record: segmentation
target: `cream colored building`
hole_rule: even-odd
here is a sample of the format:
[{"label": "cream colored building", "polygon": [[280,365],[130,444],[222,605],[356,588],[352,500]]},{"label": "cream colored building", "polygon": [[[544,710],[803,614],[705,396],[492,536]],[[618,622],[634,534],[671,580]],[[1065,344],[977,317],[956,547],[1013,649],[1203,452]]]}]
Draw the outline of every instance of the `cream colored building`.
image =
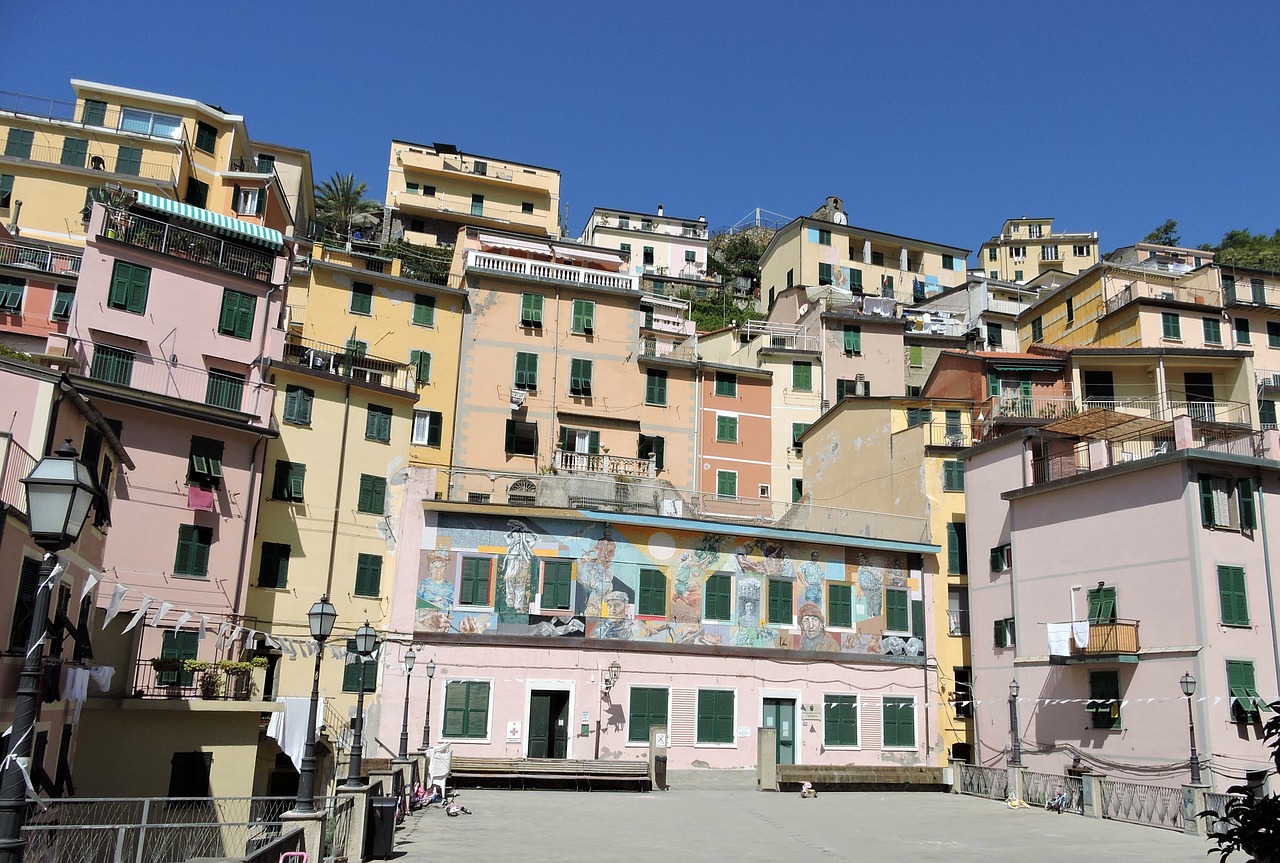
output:
[{"label": "cream colored building", "polygon": [[1005,220],[999,234],[984,242],[979,251],[976,268],[989,278],[1009,282],[1024,283],[1049,270],[1057,270],[1070,274],[1079,273],[1100,262],[1097,233],[1053,233],[1053,218],[1022,218]]},{"label": "cream colored building", "polygon": [[665,214],[663,205],[659,204],[655,214],[600,208],[593,209],[579,240],[588,245],[618,249],[628,256],[630,273],[677,277],[689,280],[707,280],[707,247],[709,236],[705,215],[695,219],[673,217]]}]

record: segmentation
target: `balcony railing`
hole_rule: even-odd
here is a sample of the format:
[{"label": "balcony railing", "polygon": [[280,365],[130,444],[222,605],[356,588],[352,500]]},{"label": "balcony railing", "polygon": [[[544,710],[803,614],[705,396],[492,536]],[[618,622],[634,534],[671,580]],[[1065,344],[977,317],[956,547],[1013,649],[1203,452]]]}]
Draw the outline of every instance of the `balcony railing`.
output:
[{"label": "balcony railing", "polygon": [[640,357],[663,358],[691,362],[695,362],[697,358],[697,334],[685,338],[682,342],[674,343],[661,340],[656,337],[649,337],[640,340],[639,345]]},{"label": "balcony railing", "polygon": [[[179,660],[179,670],[157,670],[149,659],[136,662],[133,684],[129,692],[134,698],[165,699],[200,699],[204,700],[245,701],[253,700],[253,672],[241,674],[228,674],[214,667],[204,671],[183,671]],[[211,673],[218,686],[201,687],[201,676]]]},{"label": "balcony railing", "polygon": [[465,270],[481,270],[524,279],[566,282],[596,287],[637,291],[639,287],[637,276],[560,264],[496,255],[475,250],[467,250],[465,260]]},{"label": "balcony railing", "polygon": [[952,636],[963,636],[969,634],[969,612],[966,610],[948,610],[947,614],[948,622],[948,634]]},{"label": "balcony railing", "polygon": [[1157,285],[1141,283],[1135,283],[1120,290],[1106,299],[1106,313],[1110,314],[1137,299],[1144,298],[1159,299],[1213,306],[1219,306],[1221,302],[1220,294],[1217,290],[1179,285]]},{"label": "balcony railing", "polygon": [[1265,284],[1244,284],[1238,283],[1227,283],[1223,284],[1223,304],[1228,306],[1241,305],[1280,307],[1280,286]]},{"label": "balcony railing", "polygon": [[59,122],[87,128],[119,131],[156,140],[186,145],[185,128],[180,122],[177,126],[168,121],[177,118],[138,109],[128,109],[128,116],[120,108],[102,107],[95,111],[93,105],[35,96],[8,91],[0,91],[0,112]]},{"label": "balcony railing", "polygon": [[18,444],[6,433],[0,433],[0,502],[25,514],[27,507],[27,500],[21,480],[29,474],[38,460]]},{"label": "balcony railing", "polygon": [[361,347],[345,347],[302,338],[290,332],[286,337],[281,363],[325,373],[357,382],[411,393],[416,392],[417,384],[414,369],[406,363],[377,357],[364,353]]},{"label": "balcony railing", "polygon": [[655,458],[644,459],[616,456],[605,453],[581,453],[557,449],[554,454],[554,466],[557,471],[580,473],[603,474],[628,477],[652,478],[656,475]]},{"label": "balcony railing", "polygon": [[743,338],[750,339],[761,338],[758,347],[785,350],[801,350],[818,352],[820,345],[819,336],[810,334],[799,327],[753,321],[743,325],[740,330],[740,334]]},{"label": "balcony railing", "polygon": [[1002,313],[1016,316],[1029,307],[1030,301],[1025,302],[1008,300],[988,299],[986,304],[987,310],[996,313]]},{"label": "balcony railing", "polygon": [[228,241],[217,236],[128,212],[116,210],[107,210],[103,224],[103,236],[138,247],[239,275],[261,282],[271,282],[275,258],[273,254]]},{"label": "balcony railing", "polygon": [[[34,145],[29,148],[25,158],[31,161],[46,164],[93,170],[153,180],[168,185],[174,185],[176,181],[172,164],[167,162],[121,160],[117,154],[104,153],[65,157],[63,148],[43,145]],[[22,158],[7,154],[11,158]]]},{"label": "balcony railing", "polygon": [[6,242],[0,242],[0,265],[36,270],[58,276],[67,277],[75,277],[79,275],[82,259],[81,254],[28,246]]},{"label": "balcony railing", "polygon": [[1044,419],[1050,420],[1076,415],[1080,410],[1073,398],[1060,396],[1025,396],[1012,393],[994,397],[988,401],[991,418]]},{"label": "balcony railing", "polygon": [[1139,621],[1118,619],[1113,621],[1088,623],[1088,642],[1085,646],[1078,645],[1073,635],[1070,646],[1070,656],[1075,657],[1090,657],[1136,655],[1139,650]]}]

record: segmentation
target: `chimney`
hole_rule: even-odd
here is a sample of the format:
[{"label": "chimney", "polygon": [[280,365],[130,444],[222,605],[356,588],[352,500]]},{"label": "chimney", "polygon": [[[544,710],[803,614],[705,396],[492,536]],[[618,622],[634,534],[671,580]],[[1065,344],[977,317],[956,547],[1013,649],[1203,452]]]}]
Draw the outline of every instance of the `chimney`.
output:
[{"label": "chimney", "polygon": [[664,209],[663,204],[659,203],[657,210],[657,216],[664,216]]}]

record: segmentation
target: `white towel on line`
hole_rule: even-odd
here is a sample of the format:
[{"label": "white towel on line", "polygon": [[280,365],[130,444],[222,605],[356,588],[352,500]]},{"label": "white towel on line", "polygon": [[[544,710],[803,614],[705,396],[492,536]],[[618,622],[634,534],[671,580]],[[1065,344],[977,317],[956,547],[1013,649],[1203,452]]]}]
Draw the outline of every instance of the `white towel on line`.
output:
[{"label": "white towel on line", "polygon": [[1070,641],[1072,632],[1072,624],[1068,623],[1047,623],[1048,651],[1051,656],[1070,656]]},{"label": "white towel on line", "polygon": [[[307,722],[309,715],[310,699],[306,697],[280,697],[275,700],[283,706],[283,710],[272,714],[268,724],[267,735],[275,740],[282,752],[286,753],[297,769],[301,770],[301,763],[304,755],[307,735]],[[323,722],[323,697],[317,708],[316,725],[317,733]]]},{"label": "white towel on line", "polygon": [[1071,624],[1074,641],[1078,648],[1085,649],[1089,643],[1089,635],[1090,625],[1088,621],[1075,621]]}]

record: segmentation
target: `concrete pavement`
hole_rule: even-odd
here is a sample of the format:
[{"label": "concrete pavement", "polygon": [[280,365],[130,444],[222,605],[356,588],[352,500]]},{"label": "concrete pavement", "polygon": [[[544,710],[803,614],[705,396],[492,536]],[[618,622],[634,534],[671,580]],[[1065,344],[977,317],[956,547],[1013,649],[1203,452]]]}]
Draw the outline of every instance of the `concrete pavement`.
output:
[{"label": "concrete pavement", "polygon": [[438,808],[415,814],[397,834],[396,852],[401,863],[449,861],[540,861],[605,863],[641,859],[681,861],[740,861],[746,863],[818,859],[835,863],[873,860],[1039,862],[1047,854],[1066,863],[1087,860],[1176,863],[1206,860],[1207,841],[1160,829],[1033,809],[1010,810],[1000,802],[952,794],[908,793],[823,793],[815,799],[743,789],[638,793],[608,792],[464,790],[458,800],[475,814],[449,818]]}]

